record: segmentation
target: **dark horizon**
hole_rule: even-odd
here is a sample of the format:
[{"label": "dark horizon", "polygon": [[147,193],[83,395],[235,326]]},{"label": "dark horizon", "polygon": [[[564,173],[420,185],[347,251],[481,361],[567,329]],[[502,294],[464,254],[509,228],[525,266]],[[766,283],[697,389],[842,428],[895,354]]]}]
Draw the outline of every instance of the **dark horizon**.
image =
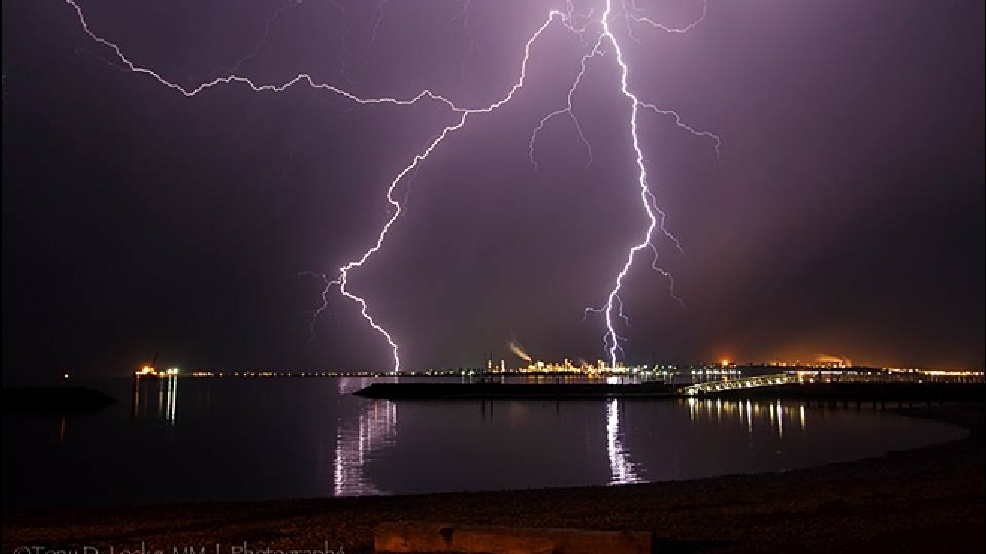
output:
[{"label": "dark horizon", "polygon": [[[630,85],[642,100],[677,110],[687,124],[722,136],[721,159],[710,141],[676,128],[672,118],[641,114],[639,131],[652,190],[682,248],[663,238],[655,241],[661,267],[672,273],[680,306],[644,251],[628,276],[622,298],[631,325],[621,326],[627,363],[794,361],[834,355],[865,366],[982,369],[985,363],[986,191],[984,3],[963,1],[801,2],[767,0],[733,3],[711,0],[706,19],[683,35],[634,26],[635,41],[626,35],[623,16],[612,18],[630,67]],[[303,85],[273,95],[230,83],[188,99],[147,76],[122,70],[110,49],[91,40],[65,0],[15,0],[3,3],[3,380],[45,378],[68,371],[75,375],[127,375],[160,352],[160,365],[227,370],[241,368],[388,369],[388,344],[360,317],[357,305],[334,291],[310,334],[311,313],[320,306],[322,280],[304,272],[329,273],[369,249],[389,215],[386,186],[454,117],[436,103],[407,107],[365,106]],[[351,285],[400,344],[406,369],[481,366],[486,355],[513,360],[508,343],[517,340],[536,360],[605,359],[603,320],[583,309],[602,305],[627,252],[646,228],[627,129],[630,107],[617,88],[611,52],[593,59],[572,104],[592,151],[592,165],[570,117],[554,118],[533,145],[537,169],[529,162],[529,137],[541,118],[562,106],[585,49],[574,35],[554,25],[532,47],[526,87],[500,112],[475,117],[396,188],[404,211],[379,252],[351,275]],[[119,45],[127,57],[188,88],[234,71],[260,83],[283,83],[301,71],[358,95],[409,98],[428,88],[471,107],[500,99],[516,79],[525,41],[543,22],[554,2],[370,4],[252,0],[232,7],[79,2],[93,32]],[[640,15],[681,27],[701,15],[702,1],[682,1],[643,6]]]}]

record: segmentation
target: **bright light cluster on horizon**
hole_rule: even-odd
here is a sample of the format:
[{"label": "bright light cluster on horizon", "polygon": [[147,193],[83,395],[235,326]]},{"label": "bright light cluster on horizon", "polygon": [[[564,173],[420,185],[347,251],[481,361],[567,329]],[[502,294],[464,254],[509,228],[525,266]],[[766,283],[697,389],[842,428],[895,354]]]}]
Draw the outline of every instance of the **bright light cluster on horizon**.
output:
[{"label": "bright light cluster on horizon", "polygon": [[420,376],[470,376],[486,374],[542,374],[553,373],[588,376],[608,374],[625,375],[692,376],[729,378],[769,371],[809,376],[814,375],[866,375],[950,377],[984,378],[985,372],[977,370],[901,369],[858,366],[844,367],[828,364],[764,363],[737,364],[733,363],[629,365],[619,364],[614,368],[599,359],[595,365],[584,362],[577,366],[567,359],[560,363],[536,361],[526,366],[507,367],[505,363],[495,364],[488,363],[486,368],[446,368],[417,371],[335,371],[313,370],[292,371],[288,370],[228,370],[220,371],[201,369],[182,373],[177,367],[159,372],[146,365],[133,375],[138,376],[239,377],[379,377]]}]

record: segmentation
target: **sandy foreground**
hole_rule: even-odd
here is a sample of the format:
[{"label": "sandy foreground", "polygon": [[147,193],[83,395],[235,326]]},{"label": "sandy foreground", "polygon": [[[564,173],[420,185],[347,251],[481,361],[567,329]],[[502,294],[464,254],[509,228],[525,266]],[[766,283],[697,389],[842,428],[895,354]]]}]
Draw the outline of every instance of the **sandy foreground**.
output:
[{"label": "sandy foreground", "polygon": [[2,552],[41,554],[52,548],[75,549],[80,554],[191,554],[234,554],[273,554],[273,550],[327,550],[355,554],[372,552],[373,528],[385,521],[427,521],[461,525],[497,525],[657,532],[659,552],[717,552],[877,553],[986,552],[985,404],[976,403],[900,410],[902,414],[952,423],[969,429],[968,439],[859,461],[781,473],[729,476],[686,481],[620,486],[406,496],[273,501],[249,503],[207,503],[145,507],[4,514],[2,520]]}]

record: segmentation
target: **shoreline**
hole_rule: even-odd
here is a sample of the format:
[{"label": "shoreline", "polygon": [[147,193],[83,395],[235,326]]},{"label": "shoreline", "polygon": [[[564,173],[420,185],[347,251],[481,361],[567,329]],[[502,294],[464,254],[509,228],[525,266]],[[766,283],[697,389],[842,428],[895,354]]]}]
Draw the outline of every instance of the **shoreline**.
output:
[{"label": "shoreline", "polygon": [[863,459],[777,473],[743,474],[643,484],[507,491],[159,505],[136,507],[3,513],[3,553],[31,545],[92,547],[103,553],[145,547],[147,553],[175,554],[188,547],[205,548],[208,553],[230,554],[232,546],[248,544],[250,549],[342,549],[348,553],[372,552],[373,529],[381,522],[409,520],[439,522],[457,525],[496,525],[607,530],[655,531],[662,552],[933,552],[982,552],[986,546],[986,504],[984,496],[986,405],[980,402],[891,410],[903,416],[923,418],[959,426],[969,431],[964,439]]}]

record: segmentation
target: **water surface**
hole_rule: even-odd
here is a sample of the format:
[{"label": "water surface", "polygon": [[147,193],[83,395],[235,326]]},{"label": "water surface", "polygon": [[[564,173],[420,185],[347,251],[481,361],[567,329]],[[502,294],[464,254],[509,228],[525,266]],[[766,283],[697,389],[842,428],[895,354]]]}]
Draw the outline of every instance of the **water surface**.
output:
[{"label": "water surface", "polygon": [[370,401],[349,394],[373,381],[353,378],[185,378],[145,382],[135,389],[130,379],[108,380],[94,384],[121,401],[104,410],[79,416],[3,416],[3,510],[214,500],[249,500],[552,487],[678,480],[725,474],[780,471],[866,457],[961,438],[966,432],[953,426],[866,409],[832,410],[806,407],[796,402],[677,401],[636,399],[413,402]]}]

